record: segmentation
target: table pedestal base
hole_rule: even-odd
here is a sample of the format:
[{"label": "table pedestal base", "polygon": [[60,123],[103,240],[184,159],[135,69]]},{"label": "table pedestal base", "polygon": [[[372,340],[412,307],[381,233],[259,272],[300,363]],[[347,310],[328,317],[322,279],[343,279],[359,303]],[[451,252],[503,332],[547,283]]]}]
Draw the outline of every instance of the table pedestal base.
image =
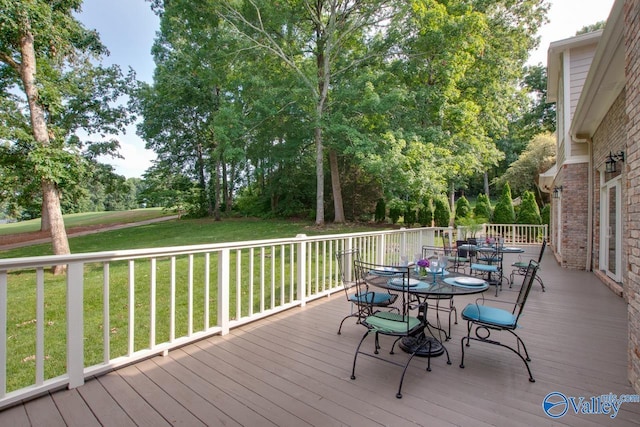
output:
[{"label": "table pedestal base", "polygon": [[406,337],[401,340],[398,345],[404,351],[408,353],[412,353],[418,348],[415,355],[421,357],[434,357],[442,355],[445,350],[444,346],[436,339],[432,337],[422,335],[417,337]]}]

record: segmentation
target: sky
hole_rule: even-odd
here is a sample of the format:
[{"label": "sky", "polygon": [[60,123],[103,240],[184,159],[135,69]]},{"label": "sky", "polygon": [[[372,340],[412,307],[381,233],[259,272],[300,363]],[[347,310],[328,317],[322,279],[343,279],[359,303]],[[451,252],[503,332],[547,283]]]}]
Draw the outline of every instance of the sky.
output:
[{"label": "sky", "polygon": [[[84,0],[82,7],[82,12],[78,18],[87,28],[98,30],[103,44],[110,50],[110,56],[103,61],[106,65],[119,64],[125,72],[129,66],[135,70],[138,78],[152,84],[154,64],[150,51],[159,27],[159,21],[150,8],[150,2],[143,0]],[[528,63],[532,65],[541,64],[546,65],[549,43],[571,37],[582,27],[607,19],[614,0],[551,0],[551,6],[548,16],[550,22],[543,26],[538,34],[541,38],[539,48],[531,54]],[[116,173],[128,178],[141,176],[156,157],[152,150],[145,150],[145,143],[136,135],[135,124],[128,127],[125,135],[114,135],[121,143],[120,153],[125,159],[102,158],[102,161],[113,165]]]}]

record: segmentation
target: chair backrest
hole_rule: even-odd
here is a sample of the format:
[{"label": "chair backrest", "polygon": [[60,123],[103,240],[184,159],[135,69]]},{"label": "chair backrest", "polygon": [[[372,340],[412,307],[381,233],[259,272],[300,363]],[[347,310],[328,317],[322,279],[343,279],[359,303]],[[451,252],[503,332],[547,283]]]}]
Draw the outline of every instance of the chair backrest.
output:
[{"label": "chair backrest", "polygon": [[539,264],[541,263],[545,250],[547,243],[546,239],[543,239],[542,247],[541,248],[537,262]]},{"label": "chair backrest", "polygon": [[527,300],[534,281],[536,276],[539,265],[535,260],[531,260],[528,265],[526,273],[524,277],[523,283],[519,292],[517,300],[512,313],[516,316],[516,324],[523,310]]},{"label": "chair backrest", "polygon": [[469,257],[468,256],[468,251],[466,248],[462,248],[463,245],[467,245],[469,241],[465,240],[456,240],[456,247],[458,256],[465,258]]},{"label": "chair backrest", "polygon": [[422,248],[422,257],[426,259],[435,257],[436,258],[441,257],[445,255],[445,251],[443,247],[435,246],[423,245]]},{"label": "chair backrest", "polygon": [[[360,260],[355,260],[354,263],[356,282],[361,283],[371,291],[364,291],[360,294],[371,306],[371,312],[375,311],[372,300],[366,297],[375,290],[380,290],[385,289],[390,290],[394,293],[401,295],[402,313],[406,315],[408,308],[409,299],[410,267],[406,266],[392,266],[368,263]],[[394,285],[389,287],[391,280]]]},{"label": "chair backrest", "polygon": [[351,250],[336,251],[335,256],[337,261],[338,271],[341,280],[348,300],[350,296],[348,292],[357,284],[357,278],[353,269],[354,261],[360,260],[360,253],[358,249],[349,249]]}]

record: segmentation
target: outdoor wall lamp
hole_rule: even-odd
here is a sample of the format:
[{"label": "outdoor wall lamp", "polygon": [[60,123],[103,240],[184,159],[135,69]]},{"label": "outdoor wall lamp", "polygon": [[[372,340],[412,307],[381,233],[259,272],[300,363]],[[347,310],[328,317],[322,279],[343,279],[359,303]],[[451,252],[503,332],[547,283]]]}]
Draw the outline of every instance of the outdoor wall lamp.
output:
[{"label": "outdoor wall lamp", "polygon": [[553,190],[553,198],[557,199],[560,197],[560,193],[562,192],[563,187],[561,186],[555,186]]},{"label": "outdoor wall lamp", "polygon": [[625,156],[624,151],[619,151],[618,153],[614,154],[610,151],[610,153],[607,157],[605,164],[605,172],[608,173],[615,173],[616,171],[616,164],[619,160],[624,162],[625,160]]}]

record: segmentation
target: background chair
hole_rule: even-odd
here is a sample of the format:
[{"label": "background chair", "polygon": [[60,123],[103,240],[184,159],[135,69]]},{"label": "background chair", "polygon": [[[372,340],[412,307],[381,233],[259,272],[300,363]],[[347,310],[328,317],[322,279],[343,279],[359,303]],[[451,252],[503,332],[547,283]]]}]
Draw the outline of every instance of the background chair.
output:
[{"label": "background chair", "polygon": [[[367,327],[367,331],[359,342],[354,356],[351,379],[356,380],[355,372],[358,355],[365,355],[403,367],[398,390],[396,397],[401,398],[401,393],[404,377],[409,364],[420,348],[417,345],[405,363],[379,356],[379,335],[396,337],[389,354],[394,354],[394,349],[397,342],[404,337],[416,336],[424,330],[425,324],[421,318],[409,315],[409,308],[410,296],[409,292],[410,276],[410,267],[376,265],[357,260],[353,263],[356,274],[356,281],[361,287],[368,282],[377,282],[385,284],[392,280],[398,285],[401,308],[399,313],[374,311],[372,305],[369,310],[372,313],[360,322]],[[373,334],[375,337],[374,352],[372,353],[361,350],[362,345],[366,338]]]},{"label": "background chair", "polygon": [[[509,282],[511,288],[514,282],[514,276],[519,275],[523,276],[526,274],[529,263],[530,260],[524,261],[519,257],[518,261],[510,265],[515,268],[511,273]],[[541,263],[545,250],[547,244],[546,239],[543,239],[541,249],[537,260],[538,266]],[[545,292],[545,287],[543,282],[538,273],[535,278],[541,286],[543,292]]]},{"label": "background chair", "polygon": [[351,313],[344,317],[341,322],[337,333],[341,335],[341,329],[345,320],[351,317],[357,318],[356,323],[361,323],[361,320],[372,313],[371,309],[383,308],[391,306],[396,300],[399,295],[383,291],[378,292],[370,291],[364,283],[362,287],[358,286],[356,275],[353,269],[354,261],[360,260],[360,254],[358,249],[339,251],[335,254],[337,262],[339,274],[347,300],[351,303]]},{"label": "background chair", "polygon": [[467,257],[469,251],[465,250],[458,250],[457,246],[453,247],[446,244],[446,241],[444,244],[444,253],[448,260],[450,266],[449,269],[456,272],[461,272],[465,273],[467,265],[470,265],[470,258]]},{"label": "background chair", "polygon": [[[466,339],[466,347],[470,347],[470,339],[504,347],[518,355],[525,364],[529,375],[529,382],[535,382],[528,363],[531,360],[525,345],[521,338],[515,333],[515,329],[519,327],[518,322],[523,311],[539,266],[535,261],[531,260],[527,268],[524,281],[515,303],[506,301],[479,299],[474,303],[469,304],[463,309],[461,316],[467,323],[467,334],[461,339],[462,355],[460,367],[464,369],[465,345]],[[491,338],[491,331],[506,331],[516,337],[516,347],[504,344]],[[497,303],[512,305],[512,311],[484,304],[489,300]],[[471,332],[475,327],[474,336],[471,336]]]},{"label": "background chair", "polygon": [[477,258],[476,262],[471,264],[469,273],[481,276],[491,285],[496,287],[495,295],[498,296],[498,292],[502,289],[502,282],[504,278],[503,271],[503,254],[495,247],[490,247],[486,248],[482,248],[477,251]]}]

